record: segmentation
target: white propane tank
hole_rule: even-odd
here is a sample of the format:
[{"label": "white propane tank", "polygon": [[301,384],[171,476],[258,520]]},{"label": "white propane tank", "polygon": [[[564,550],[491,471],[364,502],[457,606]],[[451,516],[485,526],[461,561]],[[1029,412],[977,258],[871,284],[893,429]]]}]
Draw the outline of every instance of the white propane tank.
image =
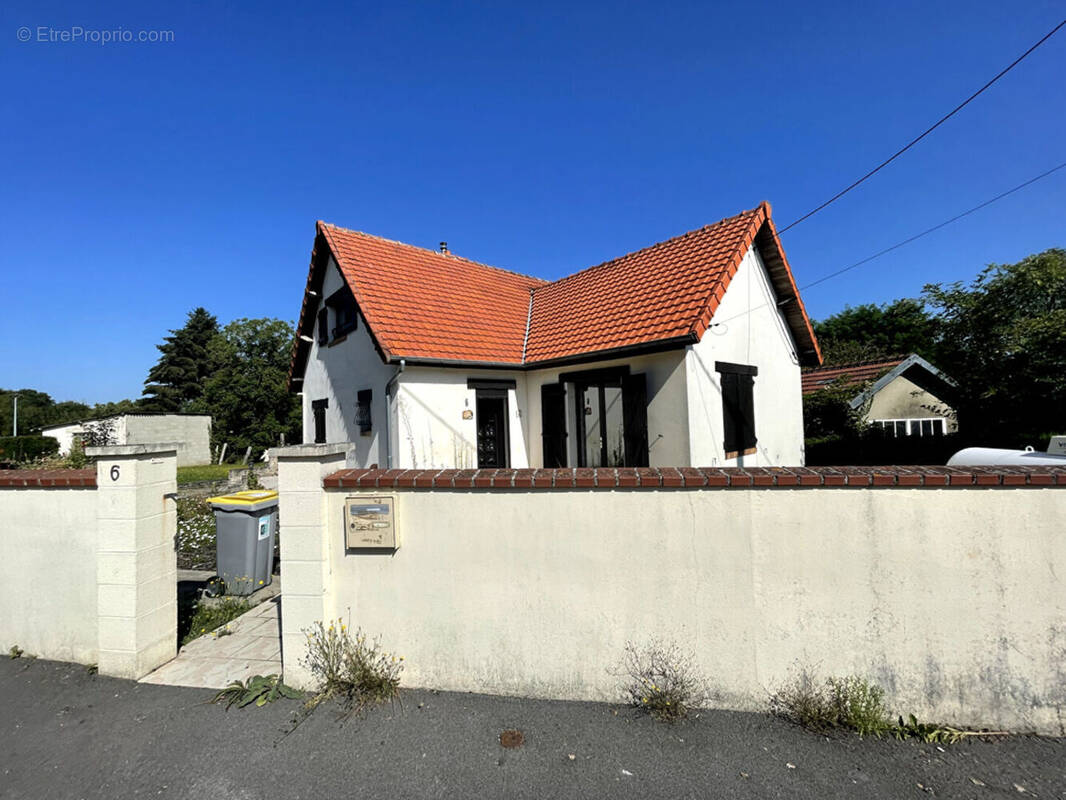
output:
[{"label": "white propane tank", "polygon": [[974,447],[961,450],[953,455],[947,462],[947,466],[1008,465],[1049,465],[1066,466],[1066,454],[1061,455],[1051,452],[1045,453],[1035,451],[1031,446],[1022,451],[1016,450]]}]

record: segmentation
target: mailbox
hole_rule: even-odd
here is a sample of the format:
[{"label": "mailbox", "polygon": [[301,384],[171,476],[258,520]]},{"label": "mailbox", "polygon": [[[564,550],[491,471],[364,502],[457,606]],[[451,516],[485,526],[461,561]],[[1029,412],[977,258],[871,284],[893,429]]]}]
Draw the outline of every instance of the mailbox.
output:
[{"label": "mailbox", "polygon": [[344,520],[346,543],[346,549],[371,549],[394,550],[398,547],[394,514],[395,500],[394,496],[350,496],[345,499]]}]

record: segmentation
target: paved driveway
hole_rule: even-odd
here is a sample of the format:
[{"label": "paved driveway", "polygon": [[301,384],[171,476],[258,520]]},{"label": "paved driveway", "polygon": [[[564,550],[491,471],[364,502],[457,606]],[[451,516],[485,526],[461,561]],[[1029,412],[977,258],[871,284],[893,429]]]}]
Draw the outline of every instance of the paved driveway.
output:
[{"label": "paved driveway", "polygon": [[[909,797],[1012,798],[1066,796],[1066,741],[1020,737],[997,743],[974,742],[942,748],[910,742],[860,740],[854,737],[826,740],[764,715],[712,712],[681,726],[665,726],[608,705],[529,700],[418,691],[404,692],[403,703],[342,723],[325,707],[286,737],[294,702],[230,712],[204,703],[211,691],[141,684],[89,675],[85,667],[0,658],[0,796],[7,798],[117,798],[140,797],[268,799],[397,798],[905,798]],[[507,728],[523,729],[526,744],[511,751],[499,746],[498,733]]]}]

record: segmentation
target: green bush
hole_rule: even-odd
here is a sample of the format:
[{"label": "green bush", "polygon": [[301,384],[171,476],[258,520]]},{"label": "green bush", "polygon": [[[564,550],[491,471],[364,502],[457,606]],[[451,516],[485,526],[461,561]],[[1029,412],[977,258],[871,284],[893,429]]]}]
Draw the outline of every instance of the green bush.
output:
[{"label": "green bush", "polygon": [[0,437],[0,461],[24,462],[55,455],[59,450],[59,442],[53,437],[34,435],[25,436],[14,436]]}]

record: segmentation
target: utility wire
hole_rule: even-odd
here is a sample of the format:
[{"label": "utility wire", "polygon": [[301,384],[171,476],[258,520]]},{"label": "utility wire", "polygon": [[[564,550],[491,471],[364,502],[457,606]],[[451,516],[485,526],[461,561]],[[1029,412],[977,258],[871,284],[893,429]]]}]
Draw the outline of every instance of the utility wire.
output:
[{"label": "utility wire", "polygon": [[1063,20],[1042,38],[975,92],[919,135],[874,168],[820,205],[780,230],[777,235],[782,234],[814,215],[836,201],[871,177],[911,148],[960,111],[1010,71],[1063,27],[1066,26],[1066,20]]},{"label": "utility wire", "polygon": [[[1066,167],[1065,161],[1040,174],[940,223],[847,266],[830,273],[800,287],[800,292],[830,280],[926,236],[982,209],[1041,180]],[[713,322],[712,327],[724,324],[771,305],[769,302],[719,322]],[[795,298],[788,298],[773,305],[781,308]]]},{"label": "utility wire", "polygon": [[915,241],[975,212],[984,208],[1044,178],[1061,169],[1066,168],[1066,161],[1030,179],[951,218],[850,265],[822,277],[801,287],[804,290],[822,283],[867,263],[879,257]]}]

